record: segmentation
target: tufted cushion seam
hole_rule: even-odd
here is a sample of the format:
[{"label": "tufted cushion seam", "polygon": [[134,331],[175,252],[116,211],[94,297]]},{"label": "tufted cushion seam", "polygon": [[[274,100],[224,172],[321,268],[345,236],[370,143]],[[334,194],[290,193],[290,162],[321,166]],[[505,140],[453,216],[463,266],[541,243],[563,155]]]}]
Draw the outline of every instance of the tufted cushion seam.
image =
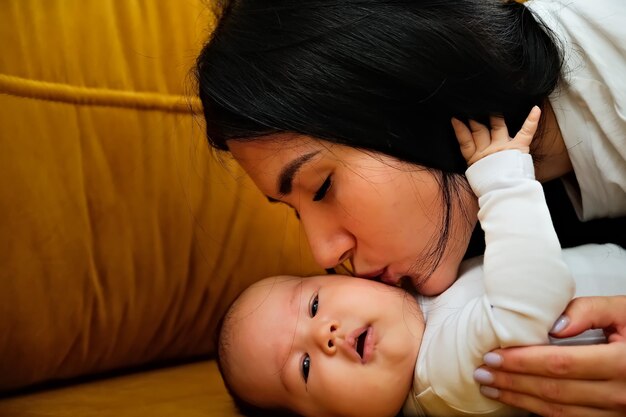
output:
[{"label": "tufted cushion seam", "polygon": [[201,110],[201,103],[197,97],[168,94],[117,90],[77,86],[29,79],[4,74],[0,74],[0,93],[21,97],[91,106],[102,106],[164,111],[174,113],[200,114]]}]

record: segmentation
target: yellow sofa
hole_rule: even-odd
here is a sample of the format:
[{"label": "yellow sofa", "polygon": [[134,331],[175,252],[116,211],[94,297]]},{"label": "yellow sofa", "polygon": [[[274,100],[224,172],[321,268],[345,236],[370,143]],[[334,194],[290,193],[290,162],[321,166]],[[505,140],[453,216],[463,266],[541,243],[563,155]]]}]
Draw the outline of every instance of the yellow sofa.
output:
[{"label": "yellow sofa", "polygon": [[268,203],[232,160],[208,150],[191,72],[196,54],[215,24],[214,3],[206,0],[7,0],[0,7],[0,331],[0,416],[225,416],[237,414],[223,386],[212,357],[218,320],[234,297],[250,283],[262,277],[282,273],[305,274],[319,273],[291,210]]}]

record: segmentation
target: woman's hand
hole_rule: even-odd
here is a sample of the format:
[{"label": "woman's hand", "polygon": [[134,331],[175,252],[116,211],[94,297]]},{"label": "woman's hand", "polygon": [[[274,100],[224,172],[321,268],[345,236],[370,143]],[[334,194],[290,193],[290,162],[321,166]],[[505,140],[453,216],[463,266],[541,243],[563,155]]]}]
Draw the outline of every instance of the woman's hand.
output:
[{"label": "woman's hand", "polygon": [[571,337],[591,328],[603,328],[608,340],[607,344],[580,346],[535,346],[495,350],[485,355],[484,360],[486,365],[475,373],[475,379],[482,384],[481,391],[484,395],[510,405],[531,411],[542,416],[578,416],[583,417],[606,416],[626,416],[626,296],[584,297],[573,300],[556,324],[552,336]]}]

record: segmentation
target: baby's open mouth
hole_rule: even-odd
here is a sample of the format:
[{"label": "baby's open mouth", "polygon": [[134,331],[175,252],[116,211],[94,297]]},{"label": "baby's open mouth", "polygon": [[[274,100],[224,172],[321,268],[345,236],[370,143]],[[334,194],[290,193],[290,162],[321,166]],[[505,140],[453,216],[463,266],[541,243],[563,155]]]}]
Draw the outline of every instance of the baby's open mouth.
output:
[{"label": "baby's open mouth", "polygon": [[355,348],[360,357],[363,359],[365,343],[369,327],[368,327],[357,337],[356,344]]},{"label": "baby's open mouth", "polygon": [[356,329],[348,335],[347,334],[345,347],[349,347],[349,353],[355,361],[360,361],[361,364],[368,364],[372,359],[375,344],[374,337],[374,330],[371,325],[367,325]]}]

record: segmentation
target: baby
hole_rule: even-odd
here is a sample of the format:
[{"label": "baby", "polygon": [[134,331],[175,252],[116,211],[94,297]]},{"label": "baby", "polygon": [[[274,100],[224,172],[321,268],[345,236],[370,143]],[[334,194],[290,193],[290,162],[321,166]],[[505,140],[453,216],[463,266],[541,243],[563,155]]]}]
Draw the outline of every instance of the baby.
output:
[{"label": "baby", "polygon": [[223,377],[231,392],[242,403],[274,412],[286,411],[305,416],[333,416],[378,417],[393,416],[402,410],[404,415],[455,416],[477,415],[508,416],[524,413],[484,397],[473,379],[474,370],[482,364],[482,355],[494,348],[546,343],[551,326],[574,295],[576,281],[579,295],[607,295],[626,292],[626,280],[616,273],[626,270],[626,251],[614,245],[589,245],[562,251],[552,225],[540,184],[535,180],[532,162],[528,149],[539,120],[539,108],[534,108],[516,138],[509,138],[503,119],[493,119],[491,135],[484,126],[471,132],[458,121],[453,122],[464,156],[470,165],[465,175],[479,199],[479,217],[487,243],[485,256],[465,261],[461,266],[458,280],[441,295],[434,297],[413,296],[401,289],[365,279],[341,276],[291,277],[271,277],[252,285],[233,303],[225,318],[220,332],[218,352]]}]

